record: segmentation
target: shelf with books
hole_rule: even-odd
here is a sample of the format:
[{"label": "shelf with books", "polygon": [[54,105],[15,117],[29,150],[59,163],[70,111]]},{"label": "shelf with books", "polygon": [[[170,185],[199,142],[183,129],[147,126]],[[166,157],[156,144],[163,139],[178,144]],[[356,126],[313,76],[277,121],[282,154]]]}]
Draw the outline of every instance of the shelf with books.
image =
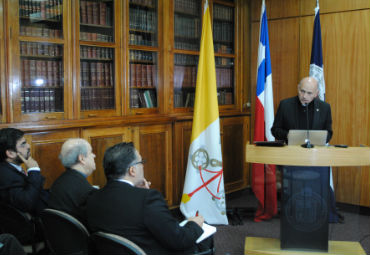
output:
[{"label": "shelf with books", "polygon": [[156,108],[157,106],[157,52],[144,51],[140,50],[129,50],[129,73],[130,95],[130,108]]},{"label": "shelf with books", "polygon": [[32,36],[36,37],[57,38],[63,38],[63,1],[61,0],[48,1],[30,0],[19,0],[19,30],[20,28],[19,34],[22,36]]},{"label": "shelf with books", "polygon": [[202,6],[201,8],[202,0],[175,0],[174,9],[174,45],[175,49],[186,50],[199,51],[200,44],[201,28],[201,14]]},{"label": "shelf with books", "polygon": [[114,0],[98,0],[92,1],[84,0],[80,0],[80,41],[114,42]]},{"label": "shelf with books", "polygon": [[114,48],[90,46],[80,45],[80,75],[81,103],[80,107],[81,111],[112,109],[115,109],[115,92],[114,69]]},{"label": "shelf with books", "polygon": [[158,42],[157,35],[158,37],[158,19],[157,0],[131,0],[129,7],[129,44],[132,45],[157,46]]},{"label": "shelf with books", "polygon": [[234,19],[234,7],[230,6],[227,6],[215,3],[213,6],[213,33],[215,53],[234,53],[234,26],[235,28]]},{"label": "shelf with books", "polygon": [[188,107],[192,107],[194,103],[195,90],[197,73],[198,56],[196,55],[174,54],[174,82],[173,86],[174,86],[174,108]]},{"label": "shelf with books", "polygon": [[41,43],[20,41],[21,83],[21,113],[28,113],[61,112],[63,112],[63,92],[64,82],[63,59],[63,45],[48,43]]},{"label": "shelf with books", "polygon": [[234,103],[234,58],[216,57],[215,56],[216,73],[216,77],[218,97],[218,101],[219,105],[230,105]]}]

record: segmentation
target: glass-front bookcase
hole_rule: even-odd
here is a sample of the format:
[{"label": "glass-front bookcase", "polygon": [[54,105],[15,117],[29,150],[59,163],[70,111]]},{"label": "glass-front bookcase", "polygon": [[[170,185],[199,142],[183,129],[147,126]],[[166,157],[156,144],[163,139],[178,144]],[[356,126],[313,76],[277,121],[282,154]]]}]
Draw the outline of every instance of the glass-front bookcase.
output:
[{"label": "glass-front bookcase", "polygon": [[65,15],[66,3],[62,0],[47,1],[33,0],[20,0],[9,2],[12,18],[15,21],[14,26],[20,28],[13,34],[14,38],[10,43],[10,48],[19,54],[11,56],[12,70],[10,71],[12,79],[14,117],[16,121],[27,120],[39,120],[60,119],[67,118],[65,111],[65,69],[66,53],[65,51],[67,40],[65,36],[65,25],[66,19]]},{"label": "glass-front bookcase", "polygon": [[140,108],[141,109],[158,108],[158,69],[159,65],[158,30],[158,5],[157,0],[129,0],[129,43],[129,48],[128,52],[129,64],[129,104],[130,109],[134,111]]},{"label": "glass-front bookcase", "polygon": [[80,105],[79,103],[80,115],[83,118],[88,118],[114,116],[120,114],[120,103],[118,98],[119,92],[117,88],[119,83],[116,79],[116,62],[119,45],[119,41],[116,37],[116,30],[118,25],[115,21],[115,9],[120,7],[120,1],[108,0],[80,0],[79,3],[79,59],[79,75]]}]

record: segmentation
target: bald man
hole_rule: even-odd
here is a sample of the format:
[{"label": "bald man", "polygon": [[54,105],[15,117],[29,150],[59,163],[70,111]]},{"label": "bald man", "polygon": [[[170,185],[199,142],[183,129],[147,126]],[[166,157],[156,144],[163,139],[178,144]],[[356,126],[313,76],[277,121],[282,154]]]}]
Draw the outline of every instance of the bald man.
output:
[{"label": "bald man", "polygon": [[86,140],[78,138],[73,138],[67,140],[62,147],[59,157],[66,170],[53,184],[50,190],[50,196],[48,206],[51,208],[63,211],[68,213],[85,223],[85,204],[88,196],[96,190],[86,179],[96,168],[94,159],[95,155],[92,151],[92,147]]},{"label": "bald man", "polygon": [[[283,140],[287,143],[287,135],[290,129],[301,129],[306,130],[307,126],[311,130],[328,130],[327,142],[329,142],[333,134],[332,127],[331,109],[329,104],[321,100],[317,97],[319,92],[317,79],[311,77],[304,77],[298,85],[298,95],[294,97],[282,100],[279,105],[271,131],[274,136],[277,140]],[[306,111],[308,108],[308,124],[307,123],[307,115]]]}]

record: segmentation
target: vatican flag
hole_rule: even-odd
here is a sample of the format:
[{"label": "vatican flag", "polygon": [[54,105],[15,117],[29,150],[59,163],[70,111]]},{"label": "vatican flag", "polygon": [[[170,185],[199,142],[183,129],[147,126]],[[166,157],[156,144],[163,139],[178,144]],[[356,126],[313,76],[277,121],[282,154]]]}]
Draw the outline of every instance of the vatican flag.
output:
[{"label": "vatican flag", "polygon": [[211,22],[209,10],[208,1],[205,1],[200,50],[197,78],[193,121],[191,141],[183,193],[180,208],[186,218],[193,217],[198,213],[204,217],[206,222],[210,224],[228,224],[226,209],[221,148],[219,116],[218,108],[215,65],[213,40]]}]

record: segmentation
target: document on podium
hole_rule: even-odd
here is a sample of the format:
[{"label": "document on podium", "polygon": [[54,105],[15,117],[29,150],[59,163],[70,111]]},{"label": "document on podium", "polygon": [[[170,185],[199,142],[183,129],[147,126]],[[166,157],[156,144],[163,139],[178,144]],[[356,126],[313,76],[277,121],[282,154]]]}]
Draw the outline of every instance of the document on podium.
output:
[{"label": "document on podium", "polygon": [[[215,233],[217,229],[216,228],[216,227],[210,225],[205,223],[204,222],[202,228],[204,232],[203,233],[196,241],[196,243],[200,243],[202,241]],[[189,221],[187,220],[183,220],[179,225],[182,227]]]}]

